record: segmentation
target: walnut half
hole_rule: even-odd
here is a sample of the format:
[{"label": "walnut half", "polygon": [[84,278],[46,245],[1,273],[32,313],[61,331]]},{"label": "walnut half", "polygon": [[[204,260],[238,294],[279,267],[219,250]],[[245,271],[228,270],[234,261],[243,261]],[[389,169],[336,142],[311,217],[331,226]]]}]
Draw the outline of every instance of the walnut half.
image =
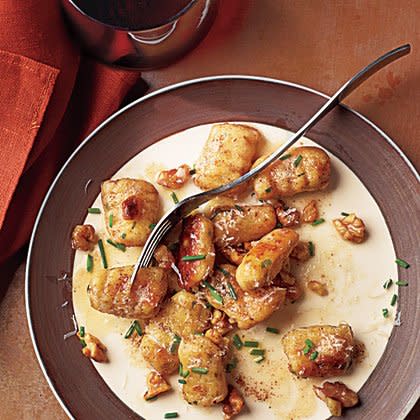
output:
[{"label": "walnut half", "polygon": [[318,398],[319,398],[325,402],[330,411],[333,416],[341,416],[342,408],[346,406],[346,408],[355,406],[359,402],[358,395],[344,384],[340,382],[324,382],[321,387],[314,386],[313,389]]},{"label": "walnut half", "polygon": [[161,394],[170,390],[171,386],[166,381],[159,373],[155,371],[151,371],[147,376],[146,383],[147,381],[147,390],[144,396],[144,400],[149,400]]},{"label": "walnut half", "polygon": [[307,283],[308,288],[312,291],[320,296],[327,296],[328,294],[328,290],[325,284],[319,282],[315,280],[312,280]]},{"label": "walnut half", "polygon": [[161,171],[158,175],[157,182],[158,184],[170,189],[179,189],[189,180],[190,176],[190,169],[188,165],[184,164],[175,169],[165,170]]},{"label": "walnut half", "polygon": [[243,408],[245,404],[244,400],[242,396],[236,388],[229,386],[229,393],[225,400],[224,399],[223,406],[224,420],[229,420],[240,413]]},{"label": "walnut half", "polygon": [[82,343],[83,347],[82,352],[85,356],[94,360],[100,363],[105,363],[109,361],[106,354],[107,350],[106,346],[96,337],[88,333],[84,333],[82,337],[79,331],[78,336]]},{"label": "walnut half", "polygon": [[363,242],[365,235],[365,226],[362,219],[358,218],[354,213],[352,213],[340,219],[334,219],[333,222],[334,225],[339,234],[346,240],[357,243]]},{"label": "walnut half", "polygon": [[72,239],[71,241],[73,249],[78,250],[87,251],[91,250],[98,240],[97,236],[96,236],[94,227],[88,224],[86,225],[76,225],[72,233]]}]

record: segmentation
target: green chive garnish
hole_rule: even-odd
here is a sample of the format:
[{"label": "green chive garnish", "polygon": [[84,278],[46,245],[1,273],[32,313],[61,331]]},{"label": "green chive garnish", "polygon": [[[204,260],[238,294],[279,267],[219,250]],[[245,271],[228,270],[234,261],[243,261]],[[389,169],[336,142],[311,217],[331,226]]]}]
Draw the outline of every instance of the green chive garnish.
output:
[{"label": "green chive garnish", "polygon": [[387,289],[392,285],[393,281],[392,279],[388,279],[383,285],[383,288],[386,289]]},{"label": "green chive garnish", "polygon": [[244,347],[251,347],[255,348],[259,346],[259,343],[256,341],[244,341]]},{"label": "green chive garnish", "polygon": [[93,214],[101,214],[101,212],[100,208],[88,208],[87,211],[88,213]]},{"label": "green chive garnish", "polygon": [[233,343],[234,345],[238,350],[242,348],[243,347],[243,343],[239,336],[236,333],[233,337]]},{"label": "green chive garnish", "polygon": [[88,254],[87,257],[86,265],[86,269],[88,272],[92,272],[93,270],[93,259],[92,255]]},{"label": "green chive garnish", "polygon": [[79,329],[79,334],[80,338],[83,338],[85,335],[85,328],[84,326],[80,326]]},{"label": "green chive garnish", "polygon": [[318,357],[319,353],[316,351],[314,351],[310,356],[310,360],[314,360]]},{"label": "green chive garnish", "polygon": [[274,334],[279,334],[279,329],[272,327],[268,327],[267,326],[266,331]]},{"label": "green chive garnish", "polygon": [[301,156],[303,155],[298,155],[294,162],[293,161],[293,165],[296,167],[299,166],[300,162],[301,162],[303,157]]},{"label": "green chive garnish", "polygon": [[179,203],[179,200],[175,192],[172,192],[171,195],[171,197],[174,203],[177,204]]},{"label": "green chive garnish", "polygon": [[292,156],[289,152],[288,154],[286,154],[280,157],[279,159],[281,160],[285,160],[291,157]]},{"label": "green chive garnish", "polygon": [[152,230],[156,227],[156,224],[155,223],[151,223],[149,226],[149,229]]},{"label": "green chive garnish", "polygon": [[349,216],[349,213],[343,212],[341,212],[341,215],[345,217]]},{"label": "green chive garnish", "polygon": [[389,314],[389,312],[387,308],[383,308],[385,309],[382,309],[382,314],[384,318],[387,318]]},{"label": "green chive garnish", "polygon": [[398,257],[395,261],[397,265],[401,266],[403,268],[408,269],[410,266],[410,264],[403,260],[399,258]]},{"label": "green chive garnish", "polygon": [[270,193],[272,190],[272,188],[270,187],[266,189],[265,190],[266,193]]},{"label": "green chive garnish", "polygon": [[144,399],[149,402],[152,401],[153,401],[158,399],[158,395],[151,397]]},{"label": "green chive garnish", "polygon": [[178,383],[182,384],[186,384],[186,383],[185,379],[178,379]]},{"label": "green chive garnish", "polygon": [[253,362],[260,363],[264,360],[265,360],[265,357],[263,356],[259,356],[253,359],[255,361]]},{"label": "green chive garnish", "polygon": [[102,239],[99,239],[98,244],[102,261],[103,266],[106,270],[108,267],[108,265],[106,256],[104,248]]},{"label": "green chive garnish", "polygon": [[206,288],[207,287],[210,292],[211,295],[218,303],[223,304],[223,300],[222,296],[218,293],[216,289],[206,281],[202,281]]},{"label": "green chive garnish", "polygon": [[187,371],[183,371],[181,375],[184,379],[185,378],[189,376],[190,372],[189,370],[185,370]]},{"label": "green chive garnish", "polygon": [[305,342],[305,346],[303,350],[303,353],[304,355],[308,354],[311,349],[314,345],[312,341],[310,339],[306,339]]},{"label": "green chive garnish", "polygon": [[263,268],[266,268],[270,266],[272,263],[273,262],[269,259],[265,259],[261,264],[262,269]]},{"label": "green chive garnish", "polygon": [[80,342],[82,346],[82,348],[86,347],[87,345],[84,339],[81,339]]},{"label": "green chive garnish", "polygon": [[108,220],[109,224],[108,222],[110,228],[112,228],[113,224],[113,215],[111,212],[109,216],[109,222]]},{"label": "green chive garnish", "polygon": [[233,299],[236,300],[237,300],[237,295],[235,291],[235,290],[230,282],[227,282],[227,286],[230,294]]},{"label": "green chive garnish", "polygon": [[121,236],[122,239],[125,239],[126,237],[126,233],[122,233]]},{"label": "green chive garnish", "polygon": [[126,250],[126,246],[124,244],[115,242],[109,239],[107,239],[107,243],[123,252],[127,251]]},{"label": "green chive garnish", "polygon": [[181,342],[181,338],[177,335],[175,333],[175,335],[171,344],[169,350],[171,353],[175,353],[178,347],[180,342]]},{"label": "green chive garnish", "polygon": [[253,355],[264,356],[265,352],[265,350],[263,349],[253,348],[255,349],[250,350],[250,354]]},{"label": "green chive garnish", "polygon": [[313,227],[314,226],[321,224],[325,222],[325,219],[324,218],[320,218],[318,219],[313,222],[312,223]]},{"label": "green chive garnish", "polygon": [[137,320],[134,320],[130,325],[127,331],[124,336],[125,339],[129,339],[135,330],[139,336],[142,336],[142,330],[140,325]]},{"label": "green chive garnish", "polygon": [[191,261],[202,260],[206,258],[206,256],[201,254],[199,255],[188,255],[181,257],[182,261]]},{"label": "green chive garnish", "polygon": [[179,362],[179,367],[178,371],[180,376],[184,378],[188,377],[190,373],[189,370],[184,371],[183,368],[182,364],[180,363]]},{"label": "green chive garnish", "polygon": [[221,272],[226,276],[230,276],[230,273],[228,271],[221,267],[217,267],[217,270]]},{"label": "green chive garnish", "polygon": [[164,414],[164,418],[167,419],[177,418],[178,417],[178,413],[176,412],[169,412]]},{"label": "green chive garnish", "polygon": [[395,283],[397,286],[401,286],[405,287],[403,286],[408,286],[408,282],[404,281],[398,281]]},{"label": "green chive garnish", "polygon": [[315,254],[315,250],[314,245],[312,241],[309,241],[308,244],[308,248],[310,256],[314,256]]},{"label": "green chive garnish", "polygon": [[398,297],[395,293],[392,297],[391,302],[390,301],[391,306],[394,306],[396,304]]},{"label": "green chive garnish", "polygon": [[207,374],[208,372],[208,368],[198,367],[193,367],[192,366],[191,371],[198,374]]}]

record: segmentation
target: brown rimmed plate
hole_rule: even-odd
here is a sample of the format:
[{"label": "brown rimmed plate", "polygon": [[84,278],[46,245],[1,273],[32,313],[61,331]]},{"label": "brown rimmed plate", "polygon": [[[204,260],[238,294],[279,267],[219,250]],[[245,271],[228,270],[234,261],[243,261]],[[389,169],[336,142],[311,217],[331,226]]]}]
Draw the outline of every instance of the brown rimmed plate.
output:
[{"label": "brown rimmed plate", "polygon": [[[247,121],[264,123],[295,131],[327,100],[327,96],[315,91],[295,84],[267,78],[246,76],[216,76],[189,81],[170,86],[145,96],[116,113],[101,125],[82,143],[65,164],[52,185],[40,210],[31,239],[27,263],[26,282],[26,304],[28,321],[35,351],[42,369],[55,395],[68,415],[78,419],[93,419],[140,418],[113,394],[88,359],[80,357],[80,344],[75,340],[63,341],[63,334],[72,329],[71,281],[56,281],[66,273],[71,273],[74,255],[69,245],[72,227],[84,219],[86,210],[99,193],[101,181],[110,177],[125,163],[148,146],[172,134],[200,124],[223,121]],[[401,313],[401,325],[394,328],[385,352],[375,370],[359,393],[363,404],[347,412],[346,417],[350,419],[403,419],[420,396],[420,323],[418,246],[420,195],[419,175],[401,151],[389,137],[367,119],[344,106],[340,106],[308,133],[309,137],[333,153],[352,169],[372,194],[382,211],[391,234],[397,255],[412,263],[408,271],[400,268],[399,277],[409,282],[409,287],[401,288],[398,306]],[[85,195],[82,188],[90,178],[92,182]],[[66,307],[61,307],[64,301],[70,301]]]}]

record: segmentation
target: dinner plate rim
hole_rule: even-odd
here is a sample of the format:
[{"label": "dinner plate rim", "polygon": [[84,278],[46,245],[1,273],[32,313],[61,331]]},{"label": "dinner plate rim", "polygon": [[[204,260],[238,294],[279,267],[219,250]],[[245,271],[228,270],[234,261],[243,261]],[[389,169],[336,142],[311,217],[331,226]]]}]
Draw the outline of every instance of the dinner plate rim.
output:
[{"label": "dinner plate rim", "polygon": [[[48,373],[45,364],[39,351],[32,322],[29,292],[29,281],[32,251],[39,224],[43,214],[44,209],[58,181],[68,166],[90,140],[113,120],[133,107],[159,95],[188,86],[207,82],[229,80],[244,80],[270,83],[298,89],[303,91],[317,95],[328,100],[330,96],[313,88],[300,84],[270,77],[253,75],[231,74],[220,75],[200,77],[179,82],[163,87],[146,94],[130,103],[112,114],[95,128],[80,144],[73,152],[62,166],[50,186],[44,198],[37,215],[31,234],[26,262],[25,277],[25,307],[30,336],[36,357],[45,378],[53,394],[68,417],[73,419],[73,416],[60,395]],[[419,183],[420,181],[420,176],[414,165],[397,144],[390,136],[369,119],[359,112],[344,104],[338,105],[350,112],[367,124],[381,136],[398,154],[403,160]],[[402,411],[402,420],[406,417],[420,397],[420,386],[416,394],[414,393]]]}]

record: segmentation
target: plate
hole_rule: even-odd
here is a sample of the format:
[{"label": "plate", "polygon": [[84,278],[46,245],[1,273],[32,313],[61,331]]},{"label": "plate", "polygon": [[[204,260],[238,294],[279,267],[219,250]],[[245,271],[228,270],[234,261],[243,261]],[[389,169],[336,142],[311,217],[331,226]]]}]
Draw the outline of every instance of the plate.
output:
[{"label": "plate", "polygon": [[[113,394],[88,360],[80,356],[80,346],[77,340],[63,340],[63,334],[72,329],[71,274],[74,255],[68,244],[73,226],[84,219],[85,212],[99,192],[101,181],[108,178],[136,154],[162,138],[194,126],[219,121],[248,121],[272,125],[295,131],[327,100],[326,96],[305,87],[272,79],[244,76],[218,76],[188,81],[156,91],[134,102],[115,114],[97,128],[78,148],[63,167],[50,189],[42,206],[35,225],[29,249],[26,278],[26,300],[28,320],[35,350],[43,371],[54,393],[69,416],[79,419],[99,418],[104,419],[139,417]],[[404,418],[419,396],[420,372],[417,368],[420,362],[419,348],[420,338],[416,333],[420,326],[417,279],[419,275],[416,260],[420,221],[418,217],[420,191],[418,174],[392,140],[365,118],[344,106],[340,106],[308,133],[309,137],[343,161],[362,181],[380,207],[389,229],[397,256],[411,263],[409,270],[399,269],[399,278],[409,282],[409,287],[401,288],[398,309],[401,313],[401,325],[394,328],[385,352],[375,370],[359,393],[363,404],[347,412],[347,418],[392,419]],[[88,180],[92,180],[85,195],[82,188]],[[354,196],[355,205],[362,206]]]}]

